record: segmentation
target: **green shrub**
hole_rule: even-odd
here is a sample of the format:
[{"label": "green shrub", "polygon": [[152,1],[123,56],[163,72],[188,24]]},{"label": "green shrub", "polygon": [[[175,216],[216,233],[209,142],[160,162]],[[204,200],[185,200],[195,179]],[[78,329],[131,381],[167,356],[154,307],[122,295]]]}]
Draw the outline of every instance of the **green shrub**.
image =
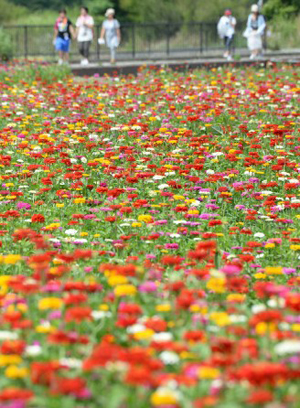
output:
[{"label": "green shrub", "polygon": [[293,18],[284,18],[283,15],[275,18],[270,22],[268,24],[268,30],[270,34],[267,39],[269,49],[276,50],[291,48],[298,48],[300,43],[300,16]]},{"label": "green shrub", "polygon": [[0,60],[5,61],[7,61],[12,58],[13,54],[13,48],[10,36],[2,29],[4,28],[0,28]]}]

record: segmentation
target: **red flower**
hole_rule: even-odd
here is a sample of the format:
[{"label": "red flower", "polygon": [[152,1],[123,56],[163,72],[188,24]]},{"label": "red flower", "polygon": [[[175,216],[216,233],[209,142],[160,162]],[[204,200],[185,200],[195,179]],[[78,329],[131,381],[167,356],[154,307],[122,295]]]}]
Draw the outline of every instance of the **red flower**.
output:
[{"label": "red flower", "polygon": [[15,387],[7,387],[9,388],[5,388],[0,391],[0,401],[6,401],[19,400],[26,401],[31,399],[34,395],[32,391]]},{"label": "red flower", "polygon": [[250,404],[265,404],[269,402],[273,401],[273,395],[270,391],[261,389],[263,390],[257,390],[253,391],[247,399],[246,402]]},{"label": "red flower", "polygon": [[31,222],[34,223],[44,223],[45,221],[45,217],[41,214],[34,214],[31,219]]}]

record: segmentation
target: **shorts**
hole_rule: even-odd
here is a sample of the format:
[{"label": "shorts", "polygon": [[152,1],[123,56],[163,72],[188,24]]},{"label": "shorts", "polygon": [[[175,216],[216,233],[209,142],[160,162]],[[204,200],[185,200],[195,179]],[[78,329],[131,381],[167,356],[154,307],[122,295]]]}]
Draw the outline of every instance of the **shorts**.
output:
[{"label": "shorts", "polygon": [[59,51],[67,53],[69,52],[70,44],[70,39],[64,39],[60,37],[57,37],[56,40],[55,45],[56,51]]}]

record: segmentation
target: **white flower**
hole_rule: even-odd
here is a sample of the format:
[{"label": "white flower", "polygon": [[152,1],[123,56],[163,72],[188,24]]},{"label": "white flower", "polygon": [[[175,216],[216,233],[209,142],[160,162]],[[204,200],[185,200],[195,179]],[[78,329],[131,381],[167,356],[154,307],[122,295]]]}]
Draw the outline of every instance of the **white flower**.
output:
[{"label": "white flower", "polygon": [[256,233],[254,235],[255,238],[264,238],[265,236],[265,234],[260,232]]},{"label": "white flower", "polygon": [[159,186],[158,184],[158,189],[161,190],[166,189],[164,188],[169,188],[169,185],[167,184],[160,184]]},{"label": "white flower", "polygon": [[159,356],[163,363],[167,365],[170,365],[178,363],[180,360],[180,359],[176,353],[174,352],[169,351],[165,350],[167,351],[163,351]]},{"label": "white flower", "polygon": [[211,169],[207,169],[209,170],[206,170],[206,174],[210,175],[215,174],[215,171]]},{"label": "white flower", "polygon": [[242,323],[246,321],[247,320],[246,316],[242,315],[230,315],[230,319],[231,323]]},{"label": "white flower", "polygon": [[144,325],[140,324],[138,324],[138,323],[128,327],[127,329],[127,333],[133,334],[136,333],[142,332],[147,329],[146,328]]},{"label": "white flower", "polygon": [[104,318],[109,317],[112,315],[111,312],[99,311],[95,310],[97,311],[92,311],[92,313],[91,314],[94,320],[99,320]]},{"label": "white flower", "polygon": [[266,306],[263,304],[255,304],[257,305],[253,305],[251,309],[251,311],[255,314],[266,310]]},{"label": "white flower", "polygon": [[60,243],[61,242],[60,239],[55,238],[51,238],[50,237],[49,242],[56,243]]},{"label": "white flower", "polygon": [[160,175],[154,175],[153,178],[153,180],[160,180],[164,178],[164,176]]},{"label": "white flower", "polygon": [[76,235],[76,234],[78,231],[74,229],[67,229],[66,231],[65,229],[65,234],[68,235],[72,236]]},{"label": "white flower", "polygon": [[83,157],[80,159],[82,163],[87,163],[87,158],[85,157]]},{"label": "white flower", "polygon": [[289,354],[300,353],[300,340],[284,340],[276,345],[274,348],[275,353],[279,354],[280,355],[285,354]]},{"label": "white flower", "polygon": [[182,236],[179,234],[175,233],[171,233],[169,236],[172,238],[179,238]]},{"label": "white flower", "polygon": [[30,357],[34,357],[40,355],[42,353],[42,349],[41,346],[37,345],[28,345],[25,350],[25,354]]},{"label": "white flower", "polygon": [[59,360],[59,362],[60,364],[69,368],[80,369],[82,368],[82,361],[78,359],[70,358],[63,358]]},{"label": "white flower", "polygon": [[0,331],[0,341],[7,340],[14,340],[18,339],[18,334],[16,332],[6,331]]},{"label": "white flower", "polygon": [[165,342],[172,341],[173,337],[173,335],[169,332],[162,332],[158,333],[155,333],[152,338],[153,341],[158,342]]},{"label": "white flower", "polygon": [[73,243],[80,244],[84,244],[88,242],[87,239],[75,239],[77,240],[73,241]]}]

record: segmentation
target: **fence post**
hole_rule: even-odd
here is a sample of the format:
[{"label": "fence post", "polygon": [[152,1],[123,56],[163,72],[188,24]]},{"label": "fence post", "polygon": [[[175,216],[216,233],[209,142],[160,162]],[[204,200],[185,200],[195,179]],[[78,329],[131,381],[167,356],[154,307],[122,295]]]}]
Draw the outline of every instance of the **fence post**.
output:
[{"label": "fence post", "polygon": [[135,36],[135,25],[133,22],[132,27],[131,33],[132,35],[132,57],[135,58],[136,51]]},{"label": "fence post", "polygon": [[205,36],[205,49],[207,53],[208,50],[208,30],[206,25]]},{"label": "fence post", "polygon": [[26,26],[24,26],[24,54],[26,60],[28,56],[28,27]]},{"label": "fence post", "polygon": [[100,46],[98,42],[98,40],[100,36],[100,28],[98,24],[96,27],[96,57],[98,62],[100,59]]},{"label": "fence post", "polygon": [[200,52],[202,55],[203,51],[203,23],[200,23]]},{"label": "fence post", "polygon": [[166,53],[168,57],[170,53],[170,38],[169,23],[166,23]]}]

